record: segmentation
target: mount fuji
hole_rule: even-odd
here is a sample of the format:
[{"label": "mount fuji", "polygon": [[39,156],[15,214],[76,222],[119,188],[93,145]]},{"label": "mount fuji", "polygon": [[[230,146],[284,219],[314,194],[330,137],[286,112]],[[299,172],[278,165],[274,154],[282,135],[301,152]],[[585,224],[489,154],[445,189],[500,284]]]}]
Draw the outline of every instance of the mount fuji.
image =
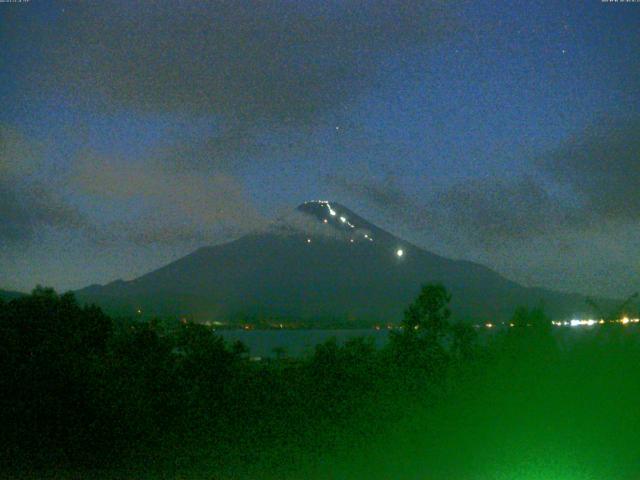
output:
[{"label": "mount fuji", "polygon": [[198,321],[226,321],[243,318],[286,319],[320,325],[335,322],[351,322],[359,325],[400,321],[404,308],[415,298],[423,284],[435,282],[444,284],[452,295],[451,307],[455,318],[479,321],[503,321],[508,319],[518,305],[544,305],[546,312],[555,318],[565,318],[587,310],[583,296],[523,286],[482,265],[468,261],[448,259],[420,248],[372,224],[339,203],[326,201],[311,201],[298,206],[292,214],[267,228],[223,244],[201,248],[186,256],[131,281],[120,280],[104,285],[93,285],[75,292],[81,301],[95,303],[111,311],[126,313],[142,312],[146,315],[188,316]]}]

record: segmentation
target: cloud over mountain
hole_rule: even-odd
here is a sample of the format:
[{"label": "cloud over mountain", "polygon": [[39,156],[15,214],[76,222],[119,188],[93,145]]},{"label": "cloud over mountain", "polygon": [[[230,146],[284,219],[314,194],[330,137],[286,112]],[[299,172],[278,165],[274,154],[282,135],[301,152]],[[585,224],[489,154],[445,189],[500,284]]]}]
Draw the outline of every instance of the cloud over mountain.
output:
[{"label": "cloud over mountain", "polygon": [[[127,2],[106,2],[76,5],[58,18],[55,31],[42,26],[33,33],[42,47],[42,82],[29,78],[41,88],[71,88],[84,95],[99,93],[120,104],[144,110],[185,110],[218,114],[229,120],[256,121],[300,122],[352,99],[375,83],[376,72],[384,66],[384,54],[426,47],[457,26],[454,20],[455,7],[438,1],[376,1],[355,5],[339,3],[256,2],[245,0],[208,3],[181,2],[148,4],[142,10]],[[15,35],[25,34],[17,28],[9,31]],[[84,46],[80,55],[78,45]]]},{"label": "cloud over mountain", "polygon": [[572,137],[540,162],[543,169],[580,196],[589,212],[602,218],[626,221],[636,221],[640,219],[640,136],[640,116],[633,115],[622,118],[601,118],[598,122],[579,134]]}]

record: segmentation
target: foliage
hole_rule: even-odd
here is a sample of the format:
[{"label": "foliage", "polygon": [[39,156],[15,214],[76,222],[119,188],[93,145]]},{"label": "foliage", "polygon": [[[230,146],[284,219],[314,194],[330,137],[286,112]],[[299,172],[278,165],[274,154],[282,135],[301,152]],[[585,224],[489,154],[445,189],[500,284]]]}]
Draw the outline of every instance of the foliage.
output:
[{"label": "foliage", "polygon": [[404,316],[404,320],[402,324],[406,332],[411,333],[419,330],[418,334],[422,335],[430,341],[439,341],[446,333],[448,329],[451,312],[448,307],[451,297],[443,285],[424,285],[415,301],[406,310]]},{"label": "foliage", "polygon": [[522,327],[534,328],[538,330],[548,330],[551,326],[551,319],[546,315],[542,306],[538,306],[531,309],[524,306],[520,306],[515,311],[510,321],[513,326],[517,328],[524,328]]},{"label": "foliage", "polygon": [[[275,457],[286,463],[290,457],[317,458],[343,446],[377,436],[424,406],[444,401],[452,388],[474,377],[488,357],[482,355],[475,330],[467,324],[450,324],[449,294],[442,285],[426,285],[405,313],[402,331],[392,332],[385,348],[377,348],[371,338],[354,338],[342,344],[333,338],[317,346],[311,356],[293,359],[278,350],[275,357],[254,363],[242,343],[229,345],[208,326],[192,323],[111,319],[95,306],[79,306],[71,294],[58,295],[51,289],[37,288],[31,295],[0,303],[0,388],[2,392],[0,412],[0,462],[19,471],[25,468],[79,467],[88,468],[135,465],[165,473],[182,465],[207,464],[209,469],[236,479],[240,466],[273,464]],[[541,309],[519,309],[512,320],[519,325],[543,325],[547,319]],[[505,359],[525,350],[507,335],[500,354]],[[549,361],[548,353],[538,359]]]}]

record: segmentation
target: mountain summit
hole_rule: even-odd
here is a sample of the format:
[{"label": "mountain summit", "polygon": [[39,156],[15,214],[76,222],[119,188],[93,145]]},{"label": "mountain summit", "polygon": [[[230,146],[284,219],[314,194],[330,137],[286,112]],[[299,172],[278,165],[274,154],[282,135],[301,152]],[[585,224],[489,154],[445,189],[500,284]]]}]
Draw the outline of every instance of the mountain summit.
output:
[{"label": "mountain summit", "polygon": [[417,294],[422,284],[436,282],[444,284],[453,295],[452,310],[457,318],[480,320],[507,320],[517,306],[544,304],[547,311],[556,317],[567,317],[584,310],[584,299],[580,296],[524,287],[479,264],[444,258],[413,245],[372,224],[339,203],[327,201],[309,201],[298,206],[292,214],[266,230],[249,234],[228,243],[202,248],[180,259],[131,281],[118,281],[102,286],[91,286],[76,292],[81,300],[94,302],[112,310],[131,313],[139,310],[153,315],[188,315],[198,320],[226,320],[250,315],[266,318],[285,318],[311,322],[357,320],[368,323],[379,322],[396,322],[401,319],[403,310]]}]

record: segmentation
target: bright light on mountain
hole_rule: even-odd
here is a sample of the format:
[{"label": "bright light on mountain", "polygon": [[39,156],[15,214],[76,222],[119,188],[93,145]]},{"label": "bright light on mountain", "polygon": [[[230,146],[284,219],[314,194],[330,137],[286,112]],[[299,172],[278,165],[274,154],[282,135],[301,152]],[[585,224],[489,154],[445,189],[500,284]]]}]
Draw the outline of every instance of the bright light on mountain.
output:
[{"label": "bright light on mountain", "polygon": [[399,249],[396,251],[396,255],[399,257],[401,257],[405,254],[404,253],[403,249]]}]

